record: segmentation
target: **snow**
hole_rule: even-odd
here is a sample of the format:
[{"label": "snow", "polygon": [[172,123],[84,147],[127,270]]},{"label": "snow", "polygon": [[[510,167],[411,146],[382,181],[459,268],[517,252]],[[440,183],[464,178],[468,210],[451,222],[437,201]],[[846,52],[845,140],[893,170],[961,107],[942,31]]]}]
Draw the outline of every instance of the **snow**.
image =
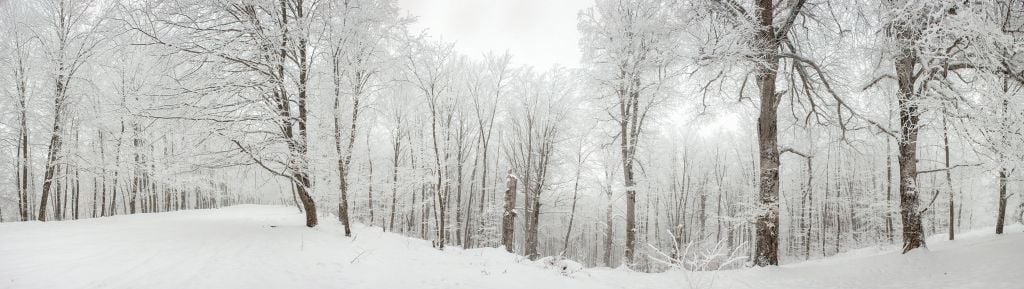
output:
[{"label": "snow", "polygon": [[541,265],[545,268],[557,271],[564,275],[568,276],[576,273],[583,270],[584,266],[577,262],[567,259],[561,257],[551,256],[543,257],[536,261],[536,263]]},{"label": "snow", "polygon": [[582,268],[570,260],[547,258],[533,262],[495,248],[469,249],[451,248],[441,251],[431,248],[430,242],[382,232],[379,228],[356,226],[352,238],[344,238],[336,221],[322,220],[321,227],[310,229],[303,226],[303,217],[292,207],[244,205],[214,210],[200,210],[45,223],[33,222],[0,224],[0,288],[418,288],[877,288],[1024,288],[1024,247],[1024,226],[1009,226],[1005,235],[995,236],[990,229],[960,234],[957,241],[945,241],[937,236],[929,240],[930,248],[902,256],[896,248],[860,250],[830,258],[776,267],[710,272],[673,271],[653,274],[633,272],[624,269]]}]

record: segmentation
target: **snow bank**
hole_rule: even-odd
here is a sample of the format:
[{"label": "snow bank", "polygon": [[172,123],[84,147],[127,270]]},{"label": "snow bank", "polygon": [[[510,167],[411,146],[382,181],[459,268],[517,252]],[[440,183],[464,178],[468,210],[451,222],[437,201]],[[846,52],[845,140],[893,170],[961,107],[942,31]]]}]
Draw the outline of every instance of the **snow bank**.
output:
[{"label": "snow bank", "polygon": [[222,209],[136,215],[62,222],[0,223],[0,288],[406,288],[560,288],[930,288],[1024,288],[1020,262],[1024,259],[1024,228],[1017,226],[1007,228],[1008,234],[1000,236],[982,232],[961,234],[957,241],[928,240],[930,249],[908,256],[892,252],[866,251],[867,256],[847,256],[778,267],[709,272],[675,271],[651,274],[605,268],[585,268],[570,260],[550,257],[532,263],[496,248],[468,249],[452,248],[441,251],[432,248],[430,242],[384,232],[379,228],[355,226],[353,238],[343,237],[340,226],[325,218],[321,227],[312,229],[303,227],[303,218],[293,207],[237,206]]}]

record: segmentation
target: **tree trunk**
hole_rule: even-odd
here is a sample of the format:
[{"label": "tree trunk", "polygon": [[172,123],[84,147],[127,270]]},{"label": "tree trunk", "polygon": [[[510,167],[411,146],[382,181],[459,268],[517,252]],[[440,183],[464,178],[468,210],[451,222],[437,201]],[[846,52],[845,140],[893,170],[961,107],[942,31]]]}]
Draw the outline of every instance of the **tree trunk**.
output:
[{"label": "tree trunk", "polygon": [[[78,166],[75,166],[74,179],[74,186],[72,196],[74,202],[72,206],[73,219],[79,219],[80,197],[80,177],[79,173]],[[70,187],[70,182],[69,185]]]},{"label": "tree trunk", "polygon": [[367,181],[368,187],[368,200],[367,205],[369,209],[369,218],[370,216],[369,224],[372,225],[374,221],[374,216],[373,193],[373,170],[372,153],[370,149],[369,134],[367,136],[367,148],[368,170],[368,177]]},{"label": "tree trunk", "polygon": [[613,204],[612,199],[613,193],[609,185],[606,189],[607,202],[606,217],[606,224],[604,256],[604,262],[605,266],[611,267],[611,259],[613,244],[614,229],[613,224]]},{"label": "tree trunk", "polygon": [[[46,208],[50,191],[56,180],[55,176],[62,149],[62,128],[64,117],[68,86],[70,80],[73,76],[73,70],[69,73],[68,65],[64,58],[66,53],[69,35],[72,30],[73,22],[68,19],[70,15],[66,9],[65,3],[59,3],[55,29],[57,33],[58,40],[56,53],[57,61],[54,95],[54,113],[52,129],[44,175],[43,189],[38,220],[46,222]],[[60,212],[61,207],[54,207],[55,212]]]},{"label": "tree trunk", "polygon": [[456,212],[455,217],[456,224],[455,225],[455,237],[454,242],[458,243],[463,241],[462,234],[463,215],[462,202],[463,176],[464,151],[463,144],[464,144],[463,139],[464,132],[460,126],[457,148],[457,152],[456,179],[457,177],[456,186],[456,191],[455,208]]},{"label": "tree trunk", "polygon": [[569,240],[572,231],[574,218],[576,210],[578,197],[579,185],[579,181],[582,168],[582,162],[583,162],[582,158],[578,161],[576,173],[573,190],[573,195],[569,221],[567,227],[566,233],[563,242],[563,247],[561,251],[561,255],[565,253],[569,245]]},{"label": "tree trunk", "polygon": [[510,169],[507,176],[503,217],[502,228],[502,243],[505,247],[506,251],[510,253],[514,253],[514,230],[516,214],[514,210],[516,202],[517,177],[513,175]]},{"label": "tree trunk", "polygon": [[[391,183],[392,190],[392,194],[388,230],[394,231],[394,226],[396,210],[397,201],[398,179],[398,172],[400,157],[401,141],[401,137],[400,133],[396,133],[394,137],[393,150],[393,158],[392,185]],[[395,129],[398,130],[401,122],[399,121]]]},{"label": "tree trunk", "polygon": [[945,172],[948,194],[948,237],[950,241],[955,239],[954,215],[955,213],[954,197],[951,173],[950,154],[947,119],[944,114],[942,119],[943,123],[943,135],[944,159],[946,168]]},{"label": "tree trunk", "polygon": [[[348,206],[348,181],[347,179],[355,137],[359,112],[360,90],[358,86],[354,88],[352,99],[352,117],[348,140],[343,150],[340,121],[341,73],[339,59],[341,51],[339,47],[332,53],[332,67],[334,86],[334,126],[335,146],[338,157],[339,186],[340,196],[338,208],[338,217],[344,228],[345,236],[351,236],[351,232]],[[356,73],[358,78],[359,73]]]},{"label": "tree trunk", "polygon": [[625,121],[621,126],[620,132],[623,167],[624,185],[626,189],[626,226],[625,231],[626,235],[625,252],[625,261],[628,266],[632,266],[634,261],[636,238],[636,192],[634,187],[633,164],[633,153],[636,147],[635,139],[632,139],[632,130],[628,130]]},{"label": "tree trunk", "polygon": [[890,243],[894,242],[893,241],[894,229],[893,220],[891,216],[891,210],[889,206],[892,204],[892,177],[891,146],[887,138],[886,147],[886,174],[887,178],[886,195],[885,217],[886,221],[886,229],[887,237]]},{"label": "tree trunk", "polygon": [[[1004,228],[1005,216],[1008,196],[1006,192],[1009,173],[1008,169],[1001,165],[999,172],[999,194],[996,224],[996,234],[1003,234]],[[1006,135],[1010,130],[1007,117],[1009,117],[1009,99],[1005,97],[1002,101],[1002,112],[1004,119],[1002,125],[1002,134],[1003,143],[1007,143]],[[1008,80],[1004,78],[1002,90],[1003,89],[1004,94],[1009,91]],[[1001,159],[1003,157],[1001,153],[1000,155]]]},{"label": "tree trunk", "polygon": [[[914,67],[917,60],[916,56],[911,48],[904,48],[896,59],[895,64],[899,86],[898,100],[901,138],[898,144],[899,150],[899,171],[900,209],[903,226],[903,252],[905,253],[920,247],[926,247],[919,207],[919,195],[917,183],[917,157],[916,159],[919,118],[919,113],[917,105],[917,94],[913,91],[915,82]],[[909,38],[908,31],[902,30],[898,32],[898,38]]]},{"label": "tree trunk", "polygon": [[755,35],[756,42],[762,45],[758,54],[758,60],[762,61],[757,70],[757,83],[759,88],[760,104],[760,113],[758,119],[758,133],[760,168],[759,201],[761,206],[759,215],[756,222],[757,228],[754,263],[758,266],[778,265],[779,191],[779,153],[777,135],[777,109],[779,102],[779,97],[776,93],[775,83],[779,64],[777,54],[778,42],[776,38],[773,23],[774,13],[773,0],[759,0],[757,3],[760,28]]},{"label": "tree trunk", "polygon": [[[28,141],[29,129],[27,123],[27,83],[21,45],[21,41],[15,41],[15,53],[17,54],[15,74],[16,90],[18,99],[19,117],[19,130],[17,152],[16,177],[18,185],[19,205],[19,214],[21,221],[29,221],[31,213],[28,184],[29,178],[29,164]],[[17,32],[17,26],[13,30]]]},{"label": "tree trunk", "polygon": [[[55,101],[55,106],[57,109],[55,112],[54,121],[49,146],[46,167],[44,174],[43,190],[42,193],[38,218],[39,221],[47,221],[46,210],[50,192],[55,180],[56,169],[59,156],[59,152],[62,143],[61,136],[61,124],[62,120],[61,115],[62,100],[60,96],[60,91],[62,91],[62,85],[60,79],[57,83],[58,96]],[[60,210],[60,208],[55,208],[55,210]]]},{"label": "tree trunk", "polygon": [[[804,250],[805,260],[809,259],[810,254],[811,234],[811,230],[810,226],[812,216],[810,207],[813,203],[813,165],[812,158],[809,157],[806,159],[807,163],[807,176],[806,193],[805,191],[806,198],[804,198],[801,204],[802,209],[804,209],[806,213],[806,217],[801,219],[801,229],[804,230],[805,238]],[[803,215],[802,211],[801,215]]]},{"label": "tree trunk", "polygon": [[999,179],[999,195],[997,216],[995,229],[997,234],[1002,234],[1004,230],[1005,215],[1007,203],[1007,182],[1008,174],[1006,168],[1000,168],[998,177]]}]

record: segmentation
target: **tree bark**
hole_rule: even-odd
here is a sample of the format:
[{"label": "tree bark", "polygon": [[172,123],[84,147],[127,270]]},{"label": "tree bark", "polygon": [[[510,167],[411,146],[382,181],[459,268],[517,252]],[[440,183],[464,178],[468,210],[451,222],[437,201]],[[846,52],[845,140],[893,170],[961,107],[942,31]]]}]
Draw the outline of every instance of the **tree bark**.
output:
[{"label": "tree bark", "polygon": [[507,176],[502,228],[502,243],[505,247],[506,251],[510,253],[514,253],[514,230],[516,213],[514,209],[516,201],[517,177],[513,175],[510,169]]},{"label": "tree bark", "polygon": [[999,181],[999,196],[997,213],[996,226],[995,228],[996,234],[1003,234],[1004,230],[1005,215],[1007,203],[1007,184],[1008,174],[1006,168],[1000,168],[998,177]]},{"label": "tree bark", "polygon": [[887,139],[886,146],[886,174],[887,178],[886,195],[885,220],[886,218],[886,229],[887,237],[890,243],[893,242],[894,228],[891,210],[889,206],[892,202],[892,163],[891,144],[889,143],[889,139]]},{"label": "tree bark", "polygon": [[775,87],[778,65],[778,40],[775,35],[773,23],[774,17],[774,3],[770,0],[759,0],[757,3],[760,28],[755,35],[755,41],[763,46],[759,48],[757,59],[761,61],[757,69],[756,76],[760,99],[760,113],[758,119],[758,133],[760,168],[759,201],[761,206],[759,215],[756,222],[757,228],[754,263],[758,266],[778,265],[779,191],[779,153],[777,135],[777,108],[780,100]]},{"label": "tree bark", "polygon": [[[64,83],[63,85],[62,75],[58,75],[58,79],[56,83],[57,94],[54,105],[55,109],[54,121],[49,146],[43,185],[38,220],[46,222],[47,218],[46,213],[47,205],[51,188],[56,180],[55,175],[59,159],[59,151],[61,150],[62,142],[61,132],[63,97]],[[60,210],[60,208],[55,208],[55,210]]]},{"label": "tree bark", "polygon": [[[916,179],[917,175],[917,160],[916,156],[919,125],[918,97],[914,90],[915,77],[914,68],[917,58],[912,48],[904,47],[896,58],[895,63],[899,88],[898,99],[901,138],[898,145],[900,171],[899,169],[900,210],[903,227],[903,252],[905,253],[920,247],[926,247],[919,207],[919,193]],[[909,31],[901,28],[897,33],[897,38],[904,39],[910,39]]]},{"label": "tree bark", "polygon": [[605,188],[607,199],[607,204],[605,220],[606,230],[605,235],[604,262],[605,266],[611,267],[611,259],[612,253],[614,232],[613,211],[613,204],[612,200],[613,192],[609,185]]},{"label": "tree bark", "polygon": [[30,217],[30,206],[28,182],[29,168],[28,138],[29,130],[27,123],[27,93],[26,89],[27,85],[20,41],[16,41],[17,67],[15,71],[16,85],[16,90],[18,94],[19,118],[19,131],[17,151],[16,178],[18,183],[19,207],[19,214],[21,221],[28,221]]},{"label": "tree bark", "polygon": [[[391,187],[392,191],[391,205],[390,212],[388,230],[394,231],[394,226],[396,211],[398,183],[398,171],[400,158],[401,142],[401,133],[396,132],[393,137],[393,157],[392,164],[393,166]],[[396,131],[400,131],[401,121],[400,116],[395,116],[398,118],[395,129]]]},{"label": "tree bark", "polygon": [[569,239],[571,235],[577,204],[579,188],[579,182],[583,164],[584,160],[583,156],[580,156],[577,163],[577,167],[575,179],[573,189],[573,194],[569,221],[567,227],[565,236],[563,242],[563,247],[560,253],[564,254],[569,246]]},{"label": "tree bark", "polygon": [[954,200],[954,196],[951,173],[950,154],[947,119],[944,114],[942,119],[943,123],[943,137],[944,159],[946,168],[945,172],[948,194],[948,236],[949,240],[955,240],[955,228],[954,223],[955,215],[954,206],[955,208]]}]

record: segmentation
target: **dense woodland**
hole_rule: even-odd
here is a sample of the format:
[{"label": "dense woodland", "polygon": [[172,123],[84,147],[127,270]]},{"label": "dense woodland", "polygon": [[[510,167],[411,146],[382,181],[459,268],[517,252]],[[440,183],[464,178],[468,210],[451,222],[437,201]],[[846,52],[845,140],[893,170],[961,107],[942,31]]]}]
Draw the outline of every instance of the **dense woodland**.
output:
[{"label": "dense woodland", "polygon": [[994,226],[997,233],[1024,213],[1018,168],[1024,163],[1024,0],[706,0],[599,0],[577,15],[582,59],[573,67],[527,67],[505,52],[466,56],[455,44],[409,27],[416,19],[388,0],[0,0],[0,218],[3,222],[68,220],[258,203],[292,206],[306,215],[306,227],[337,221],[347,228],[358,223],[433,241],[436,247],[499,247],[527,257],[562,256],[592,266],[627,266],[644,272],[678,268],[705,270],[771,265],[838,254],[855,248],[901,243],[905,251],[927,246],[925,236]]}]

